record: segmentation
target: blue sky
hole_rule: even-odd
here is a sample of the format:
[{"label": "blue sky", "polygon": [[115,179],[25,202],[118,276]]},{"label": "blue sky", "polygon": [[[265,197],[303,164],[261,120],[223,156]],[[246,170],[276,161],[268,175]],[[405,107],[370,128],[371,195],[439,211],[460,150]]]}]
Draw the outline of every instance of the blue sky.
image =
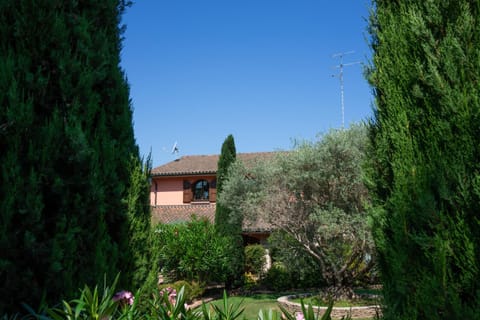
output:
[{"label": "blue sky", "polygon": [[[337,66],[340,60],[331,56],[336,53],[354,51],[343,58],[344,63],[357,62],[368,63],[371,51],[368,45],[367,22],[370,2],[366,0],[138,0],[124,13],[123,22],[127,26],[122,53],[122,67],[127,75],[134,112],[134,125],[136,140],[143,156],[152,151],[153,167],[166,163],[184,155],[219,154],[224,140],[231,133],[234,138],[237,152],[259,152],[291,149],[295,140],[315,140],[319,134],[342,126],[341,93]],[[364,77],[361,63],[344,67],[345,126],[372,117],[372,92]],[[179,155],[172,155],[170,151],[176,141],[179,149]]]}]

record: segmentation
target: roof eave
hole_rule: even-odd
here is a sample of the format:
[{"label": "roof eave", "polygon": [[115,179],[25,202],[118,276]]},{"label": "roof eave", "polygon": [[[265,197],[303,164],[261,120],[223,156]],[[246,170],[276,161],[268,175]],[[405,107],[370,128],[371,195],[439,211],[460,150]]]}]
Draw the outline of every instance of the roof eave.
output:
[{"label": "roof eave", "polygon": [[179,172],[159,173],[152,173],[151,176],[154,177],[181,177],[192,176],[211,175],[216,175],[216,171],[203,171],[201,172]]}]

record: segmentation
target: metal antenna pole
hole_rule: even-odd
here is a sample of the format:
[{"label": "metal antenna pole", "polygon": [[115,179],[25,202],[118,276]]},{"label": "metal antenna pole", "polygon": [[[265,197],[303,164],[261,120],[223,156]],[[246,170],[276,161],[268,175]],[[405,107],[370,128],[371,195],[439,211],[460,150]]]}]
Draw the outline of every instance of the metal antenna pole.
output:
[{"label": "metal antenna pole", "polygon": [[355,52],[353,51],[349,51],[347,52],[337,53],[332,55],[332,58],[337,58],[337,56],[340,60],[340,64],[334,67],[339,68],[339,71],[340,69],[338,76],[340,81],[341,101],[341,105],[342,125],[342,130],[344,127],[344,84],[343,71],[343,67],[352,65],[361,63],[359,62],[355,62],[344,64],[343,63],[343,56],[348,54],[352,54]]}]

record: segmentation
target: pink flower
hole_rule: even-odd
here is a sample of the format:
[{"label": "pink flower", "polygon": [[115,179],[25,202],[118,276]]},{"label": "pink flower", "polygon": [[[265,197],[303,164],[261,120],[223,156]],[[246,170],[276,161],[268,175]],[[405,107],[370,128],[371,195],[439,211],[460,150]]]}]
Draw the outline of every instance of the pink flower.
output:
[{"label": "pink flower", "polygon": [[121,306],[128,304],[128,305],[132,305],[134,301],[134,295],[129,291],[127,291],[123,290],[118,292],[112,297],[113,301],[119,301],[120,305],[123,305]]},{"label": "pink flower", "polygon": [[176,299],[177,293],[175,289],[171,287],[166,287],[168,288],[164,288],[160,293],[163,295],[168,295],[168,299],[170,303],[170,304],[175,305],[176,301]]},{"label": "pink flower", "polygon": [[295,314],[296,320],[304,320],[304,317],[303,313],[299,312]]}]

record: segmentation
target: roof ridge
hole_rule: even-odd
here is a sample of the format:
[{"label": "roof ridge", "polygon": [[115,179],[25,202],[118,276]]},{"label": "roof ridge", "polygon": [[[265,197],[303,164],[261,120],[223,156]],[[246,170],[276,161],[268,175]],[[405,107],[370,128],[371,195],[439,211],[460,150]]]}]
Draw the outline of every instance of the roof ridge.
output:
[{"label": "roof ridge", "polygon": [[[236,153],[237,155],[242,154],[260,154],[271,153],[275,153],[284,152],[284,150],[279,150],[275,151],[260,151],[244,152],[240,152]],[[219,156],[220,154],[220,153],[218,154],[201,154],[185,155],[180,157],[180,158],[195,157],[202,157]]]},{"label": "roof ridge", "polygon": [[[180,158],[157,167],[153,168],[151,172],[153,176],[175,176],[193,174],[193,175],[206,174],[215,174],[218,169],[218,160],[221,156],[217,154],[215,155],[185,155]],[[280,153],[282,151],[265,151],[261,152],[251,152],[237,153],[237,159],[247,162],[250,162],[256,158],[262,159],[271,157],[276,154]]]}]

